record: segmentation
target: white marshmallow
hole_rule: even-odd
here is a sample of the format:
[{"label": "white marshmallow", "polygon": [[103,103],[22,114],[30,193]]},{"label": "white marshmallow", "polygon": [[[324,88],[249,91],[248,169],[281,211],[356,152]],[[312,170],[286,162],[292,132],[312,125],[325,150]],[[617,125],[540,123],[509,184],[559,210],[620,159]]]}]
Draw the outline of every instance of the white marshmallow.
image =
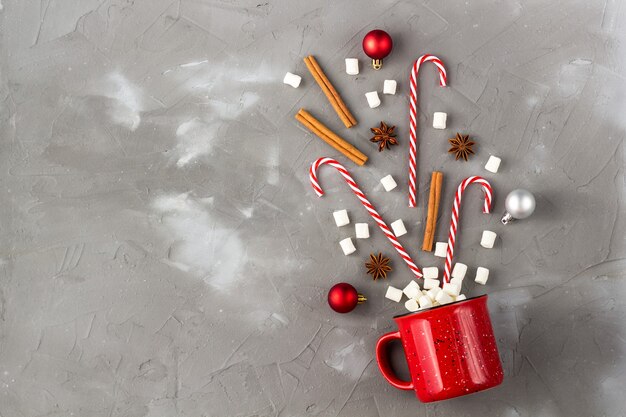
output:
[{"label": "white marshmallow", "polygon": [[369,106],[371,108],[375,108],[379,106],[380,106],[381,102],[377,91],[371,91],[373,92],[369,92],[365,93],[366,98]]},{"label": "white marshmallow", "polygon": [[351,238],[347,238],[345,239],[344,239],[339,242],[341,247],[343,251],[346,256],[351,254],[355,252],[356,248],[353,243]]},{"label": "white marshmallow", "polygon": [[433,288],[439,287],[440,282],[436,279],[424,279],[424,283],[423,285],[425,289],[429,290]]},{"label": "white marshmallow", "polygon": [[455,301],[460,301],[465,300],[467,299],[465,295],[464,294],[460,294],[460,295],[456,297]]},{"label": "white marshmallow", "polygon": [[369,231],[369,227],[368,223],[355,223],[355,228],[356,238],[359,239],[366,239],[370,237]]},{"label": "white marshmallow", "polygon": [[401,298],[402,300],[403,291],[399,289],[392,286],[388,286],[385,296],[386,298],[396,302],[400,302]]},{"label": "white marshmallow", "polygon": [[383,93],[386,94],[395,95],[397,87],[397,82],[394,80],[384,80],[384,82]]},{"label": "white marshmallow", "polygon": [[346,73],[350,75],[355,75],[359,74],[359,63],[358,59],[354,58],[345,58]]},{"label": "white marshmallow", "polygon": [[445,258],[446,256],[448,246],[447,243],[443,242],[436,242],[435,250],[434,254],[435,256]]},{"label": "white marshmallow", "polygon": [[490,249],[494,247],[495,242],[497,235],[494,231],[484,230],[482,234],[481,241],[480,243],[482,247]]},{"label": "white marshmallow", "polygon": [[475,282],[482,285],[485,285],[488,279],[489,273],[489,269],[482,267],[478,267],[476,273]]},{"label": "white marshmallow", "polygon": [[407,297],[411,299],[413,298],[417,298],[421,293],[418,283],[413,280],[403,289],[403,292]]},{"label": "white marshmallow", "polygon": [[485,166],[486,170],[493,173],[497,173],[501,162],[501,158],[491,155],[490,156]]},{"label": "white marshmallow", "polygon": [[421,309],[425,308],[431,307],[433,306],[433,302],[432,301],[428,296],[424,295],[418,299],[418,303]]},{"label": "white marshmallow", "polygon": [[455,263],[455,264],[453,269],[451,275],[454,278],[458,278],[461,280],[463,280],[466,274],[468,268],[467,265],[459,262]]},{"label": "white marshmallow", "polygon": [[403,222],[401,218],[391,223],[391,227],[396,237],[399,237],[407,233],[406,227],[405,227]]},{"label": "white marshmallow", "polygon": [[334,211],[333,214],[337,227],[341,227],[346,225],[350,223],[348,215],[347,210],[343,209],[343,210]]},{"label": "white marshmallow", "polygon": [[462,279],[458,278],[453,278],[449,281],[452,283],[456,285],[460,288],[462,288]]},{"label": "white marshmallow", "polygon": [[425,279],[437,279],[438,277],[438,268],[436,267],[426,267],[422,269],[423,277]]},{"label": "white marshmallow", "polygon": [[397,184],[391,175],[386,175],[388,176],[383,177],[380,181],[386,191],[388,192],[396,188]]},{"label": "white marshmallow", "polygon": [[444,112],[435,112],[433,116],[433,128],[442,130],[446,128],[447,116],[448,115]]},{"label": "white marshmallow", "polygon": [[405,302],[405,307],[408,311],[413,312],[415,312],[419,310],[419,306],[417,301],[414,299],[410,299]]},{"label": "white marshmallow", "polygon": [[455,297],[459,295],[460,293],[460,287],[454,283],[450,282],[448,283],[444,283],[443,286],[442,291],[446,292],[449,295]]},{"label": "white marshmallow", "polygon": [[284,77],[283,82],[283,83],[291,86],[294,88],[298,88],[301,82],[301,77],[295,74],[289,72],[288,71]]},{"label": "white marshmallow", "polygon": [[436,295],[443,290],[439,287],[435,287],[428,290],[426,295],[433,301],[437,300],[436,299]]},{"label": "white marshmallow", "polygon": [[443,291],[440,291],[436,296],[436,301],[440,304],[442,305],[453,302],[454,300],[449,294]]}]

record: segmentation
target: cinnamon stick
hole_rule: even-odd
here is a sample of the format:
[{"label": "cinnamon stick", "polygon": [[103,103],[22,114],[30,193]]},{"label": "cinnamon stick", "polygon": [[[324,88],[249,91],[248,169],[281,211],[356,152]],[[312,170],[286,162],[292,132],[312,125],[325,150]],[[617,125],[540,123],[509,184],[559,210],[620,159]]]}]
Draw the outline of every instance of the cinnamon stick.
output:
[{"label": "cinnamon stick", "polygon": [[357,124],[356,120],[347,107],[338,93],[320,67],[315,58],[311,55],[304,58],[304,61],[308,69],[326,96],[332,106],[346,127],[349,128]]},{"label": "cinnamon stick", "polygon": [[313,117],[310,113],[303,109],[300,109],[294,117],[309,130],[328,144],[358,165],[360,166],[364,165],[368,158],[368,157],[361,152],[355,147],[337,135],[319,121]]},{"label": "cinnamon stick", "polygon": [[434,171],[431,176],[431,181],[427,217],[424,235],[422,250],[427,251],[432,251],[436,229],[436,225],[441,195],[441,191],[443,179],[443,173],[436,171]]}]

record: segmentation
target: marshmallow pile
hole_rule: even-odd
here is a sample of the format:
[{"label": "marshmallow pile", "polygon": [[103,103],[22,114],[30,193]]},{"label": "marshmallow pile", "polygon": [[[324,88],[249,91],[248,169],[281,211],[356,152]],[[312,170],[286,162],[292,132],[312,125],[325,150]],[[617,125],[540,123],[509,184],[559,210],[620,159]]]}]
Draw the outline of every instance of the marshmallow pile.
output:
[{"label": "marshmallow pile", "polygon": [[457,301],[461,301],[466,299],[465,295],[461,294],[462,282],[466,272],[467,266],[463,264],[457,263],[454,269],[456,272],[455,280],[444,284],[442,288],[438,279],[439,271],[437,267],[428,267],[423,269],[424,279],[424,288],[420,289],[419,284],[413,280],[402,289],[396,288],[392,286],[388,286],[385,297],[396,302],[400,302],[405,295],[407,299],[404,305],[407,310],[412,312],[436,306],[443,305]]},{"label": "marshmallow pile", "polygon": [[[424,309],[467,299],[465,295],[461,293],[463,281],[469,267],[465,264],[457,262],[452,270],[450,282],[441,284],[438,278],[439,270],[437,267],[426,267],[422,269],[424,281],[423,289],[420,289],[419,284],[413,280],[402,289],[396,288],[392,286],[388,286],[385,297],[395,302],[401,302],[403,297],[406,296],[405,307],[408,311],[413,312]],[[482,285],[486,284],[489,273],[489,269],[482,267],[478,267],[476,273],[475,282]]]}]

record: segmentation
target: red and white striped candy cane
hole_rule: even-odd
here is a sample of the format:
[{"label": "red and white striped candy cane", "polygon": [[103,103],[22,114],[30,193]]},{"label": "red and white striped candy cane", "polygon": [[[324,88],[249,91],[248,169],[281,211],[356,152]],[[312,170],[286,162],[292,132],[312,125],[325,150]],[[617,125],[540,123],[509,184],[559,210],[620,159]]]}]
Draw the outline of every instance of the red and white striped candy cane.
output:
[{"label": "red and white striped candy cane", "polygon": [[445,68],[441,60],[433,55],[425,54],[416,60],[412,68],[410,82],[410,132],[409,155],[409,207],[416,207],[416,168],[417,132],[417,80],[421,64],[429,61],[436,65],[439,73],[439,82],[442,87],[447,86],[447,76]]},{"label": "red and white striped candy cane", "polygon": [[452,209],[451,221],[450,226],[444,273],[443,282],[449,282],[455,243],[456,239],[459,216],[459,209],[463,193],[470,184],[476,183],[481,185],[485,195],[484,200],[483,213],[488,213],[491,211],[492,197],[493,190],[489,182],[480,176],[471,176],[462,181],[458,187]]},{"label": "red and white striped candy cane", "polygon": [[416,265],[409,255],[373,206],[368,200],[344,166],[332,158],[324,157],[316,160],[311,166],[309,171],[311,184],[318,197],[321,197],[324,193],[317,179],[317,171],[321,165],[327,164],[335,168],[343,177],[353,192],[361,202],[400,255],[417,278],[421,278],[422,274],[420,269]]}]

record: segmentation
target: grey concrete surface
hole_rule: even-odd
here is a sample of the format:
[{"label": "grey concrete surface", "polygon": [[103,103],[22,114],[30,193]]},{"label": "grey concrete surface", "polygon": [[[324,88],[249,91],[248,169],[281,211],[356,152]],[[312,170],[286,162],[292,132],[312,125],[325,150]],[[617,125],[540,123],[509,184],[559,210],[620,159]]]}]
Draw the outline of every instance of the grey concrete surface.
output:
[{"label": "grey concrete surface", "polygon": [[[626,125],[626,8],[621,1],[396,1],[356,2],[196,0],[2,0],[1,21],[1,135],[0,416],[40,416],[626,416],[626,328],[624,140]],[[386,285],[404,286],[412,276],[336,173],[324,168],[320,178],[328,195],[318,200],[308,183],[307,168],[320,155],[343,160],[388,222],[402,217],[410,232],[401,238],[420,266],[443,265],[442,260],[420,250],[431,170],[445,172],[444,197],[436,240],[445,240],[453,192],[460,180],[470,174],[486,175],[495,188],[494,215],[480,214],[480,191],[472,190],[464,201],[457,260],[492,270],[487,286],[465,285],[468,296],[487,293],[506,377],[495,390],[435,404],[421,404],[412,393],[396,391],[381,378],[373,356],[377,337],[395,328],[392,317],[404,308],[383,298]],[[406,203],[408,71],[412,61],[426,51],[442,57],[449,71],[449,88],[438,88],[433,66],[424,67],[420,82],[419,208],[409,209]],[[368,165],[358,168],[300,127],[292,117],[303,106],[369,155]],[[301,62],[306,54],[315,54],[360,123],[349,131],[343,127]],[[529,220],[504,227],[498,222],[507,192],[520,186],[535,192],[538,210]],[[366,32],[377,27],[390,31],[396,47],[379,73],[369,69],[359,43]],[[328,288],[338,281],[351,282],[370,299],[347,316],[333,313],[324,301]],[[337,241],[354,233],[352,227],[336,228],[330,213],[346,207],[353,221],[369,221],[373,237],[357,242],[358,252],[348,257],[340,253]],[[382,120],[398,126],[400,146],[380,155],[369,141],[369,128]],[[469,133],[477,140],[477,155],[465,164],[448,156],[446,139],[458,131]],[[363,261],[374,250],[391,256],[394,270],[386,282],[372,282],[364,273]],[[383,96],[381,108],[368,109],[363,93],[381,88],[386,78],[399,80],[398,96]],[[495,249],[485,250],[477,244],[485,227],[500,234]],[[429,129],[433,111],[447,111],[450,120],[447,131]],[[344,57],[359,57],[362,71],[356,78],[344,74]],[[493,176],[482,168],[490,153],[503,157],[501,171]],[[281,84],[287,70],[304,76],[299,90]],[[400,187],[386,194],[377,180],[390,172]],[[395,363],[402,370],[401,351],[396,350]]]}]

